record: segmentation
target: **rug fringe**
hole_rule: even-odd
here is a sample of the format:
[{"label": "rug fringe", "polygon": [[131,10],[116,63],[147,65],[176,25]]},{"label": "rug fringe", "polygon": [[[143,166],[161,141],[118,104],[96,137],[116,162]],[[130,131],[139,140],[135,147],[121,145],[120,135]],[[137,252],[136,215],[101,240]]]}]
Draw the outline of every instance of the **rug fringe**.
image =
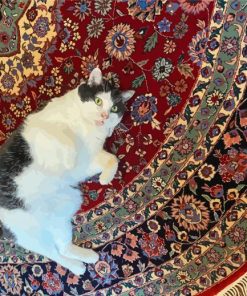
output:
[{"label": "rug fringe", "polygon": [[217,296],[247,296],[247,273],[241,277],[235,282],[231,285],[225,288],[224,290],[217,294]]}]

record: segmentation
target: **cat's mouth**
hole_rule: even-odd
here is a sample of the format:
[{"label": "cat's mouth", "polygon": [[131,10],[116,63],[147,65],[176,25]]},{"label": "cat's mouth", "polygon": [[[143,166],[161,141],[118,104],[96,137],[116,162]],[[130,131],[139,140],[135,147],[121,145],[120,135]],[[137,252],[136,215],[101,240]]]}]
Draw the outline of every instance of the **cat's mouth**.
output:
[{"label": "cat's mouth", "polygon": [[103,126],[105,122],[102,118],[101,120],[95,120],[95,124],[98,126]]}]

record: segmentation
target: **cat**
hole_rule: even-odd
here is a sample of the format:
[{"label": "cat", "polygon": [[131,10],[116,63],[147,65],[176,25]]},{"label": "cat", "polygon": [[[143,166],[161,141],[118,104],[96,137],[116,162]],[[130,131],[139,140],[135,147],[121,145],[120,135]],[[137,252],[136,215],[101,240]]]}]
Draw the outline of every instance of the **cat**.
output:
[{"label": "cat", "polygon": [[103,77],[100,68],[95,68],[91,73],[88,80],[62,97],[53,99],[40,111],[28,115],[23,124],[15,131],[0,149],[0,220],[6,230],[12,233],[17,244],[31,251],[47,257],[65,267],[78,276],[85,272],[85,263],[95,264],[100,256],[93,250],[78,247],[72,243],[72,229],[71,218],[80,207],[82,200],[81,192],[74,188],[78,183],[100,173],[99,182],[103,185],[110,183],[116,174],[118,167],[118,160],[116,156],[105,151],[103,147],[106,138],[112,135],[114,129],[120,122],[126,109],[125,104],[134,94],[134,90],[121,91],[113,86]]}]

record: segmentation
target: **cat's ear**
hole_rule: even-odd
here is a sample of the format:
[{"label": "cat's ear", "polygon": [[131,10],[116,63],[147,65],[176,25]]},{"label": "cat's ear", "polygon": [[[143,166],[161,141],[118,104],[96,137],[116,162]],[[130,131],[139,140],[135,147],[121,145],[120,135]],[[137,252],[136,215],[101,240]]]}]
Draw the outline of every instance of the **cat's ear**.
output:
[{"label": "cat's ear", "polygon": [[88,81],[88,85],[92,86],[95,85],[100,85],[102,82],[102,73],[100,69],[98,68],[94,68],[90,74]]},{"label": "cat's ear", "polygon": [[121,92],[122,101],[125,103],[126,102],[131,98],[132,98],[135,93],[135,91],[133,90],[129,90]]}]

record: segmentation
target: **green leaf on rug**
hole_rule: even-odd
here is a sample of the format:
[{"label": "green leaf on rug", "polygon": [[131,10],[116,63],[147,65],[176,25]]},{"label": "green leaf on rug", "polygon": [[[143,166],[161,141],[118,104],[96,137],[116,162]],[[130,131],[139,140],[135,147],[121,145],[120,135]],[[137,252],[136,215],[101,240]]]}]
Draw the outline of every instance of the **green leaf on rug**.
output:
[{"label": "green leaf on rug", "polygon": [[200,245],[206,246],[210,246],[212,243],[209,241],[200,241]]},{"label": "green leaf on rug", "polygon": [[213,54],[211,54],[211,53],[207,48],[206,50],[206,57],[208,62],[213,66],[214,65],[214,61]]},{"label": "green leaf on rug", "polygon": [[224,125],[224,124],[229,116],[225,115],[220,117],[219,117],[217,121],[216,120],[215,125],[219,124],[220,125]]},{"label": "green leaf on rug", "polygon": [[190,64],[186,63],[179,63],[178,66],[178,70],[181,74],[185,76],[186,80],[188,77],[192,77],[193,78],[194,76],[192,72],[193,69],[192,68]]},{"label": "green leaf on rug", "polygon": [[222,265],[222,267],[226,267],[230,269],[232,271],[236,270],[236,267],[232,266],[231,264],[227,263],[224,262]]},{"label": "green leaf on rug", "polygon": [[192,113],[189,105],[187,105],[185,109],[184,116],[188,124],[190,121],[191,117],[192,118],[191,114],[192,116]]},{"label": "green leaf on rug", "polygon": [[220,27],[212,31],[212,32],[209,38],[211,39],[218,36],[220,33],[220,32],[223,27],[223,25],[220,26]]},{"label": "green leaf on rug", "polygon": [[238,99],[239,101],[240,90],[239,86],[238,88],[235,82],[233,85],[233,90],[235,95]]},{"label": "green leaf on rug", "polygon": [[118,234],[119,230],[118,232],[118,228],[116,228],[113,232],[112,236],[113,234],[113,238],[115,238]]},{"label": "green leaf on rug", "polygon": [[90,221],[92,219],[93,215],[93,211],[90,211],[87,216],[87,220]]},{"label": "green leaf on rug", "polygon": [[191,250],[188,250],[187,254],[186,255],[186,260],[189,261],[192,259],[192,254]]},{"label": "green leaf on rug", "polygon": [[137,88],[141,86],[145,79],[145,76],[144,75],[140,75],[142,76],[138,76],[132,83],[132,87],[134,88]]},{"label": "green leaf on rug", "polygon": [[201,90],[206,89],[206,88],[210,83],[210,81],[209,81],[205,83],[201,82],[198,86],[193,92],[193,94],[194,94],[201,91]]},{"label": "green leaf on rug", "polygon": [[217,0],[218,7],[219,6],[223,8],[223,11],[225,9],[226,1],[224,0]]},{"label": "green leaf on rug", "polygon": [[239,72],[241,72],[247,70],[247,63],[245,63],[240,67]]},{"label": "green leaf on rug", "polygon": [[158,34],[159,33],[155,32],[147,39],[145,46],[144,45],[144,50],[145,52],[149,52],[154,48],[155,48],[156,45],[158,40]]},{"label": "green leaf on rug", "polygon": [[209,134],[207,134],[206,137],[205,145],[207,149],[207,151],[209,151],[211,147],[211,142],[212,144],[211,139],[211,138]]},{"label": "green leaf on rug", "polygon": [[215,283],[217,281],[218,277],[217,272],[213,270],[211,273],[211,277],[212,283]]}]

